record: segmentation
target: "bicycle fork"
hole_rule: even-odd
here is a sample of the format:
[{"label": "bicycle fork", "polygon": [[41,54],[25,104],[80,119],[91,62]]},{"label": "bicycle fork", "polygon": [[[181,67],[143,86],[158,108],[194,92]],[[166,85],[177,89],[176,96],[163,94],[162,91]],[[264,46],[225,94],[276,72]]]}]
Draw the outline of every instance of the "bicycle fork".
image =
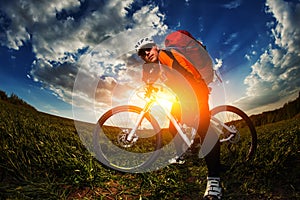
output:
[{"label": "bicycle fork", "polygon": [[154,102],[155,101],[151,101],[149,102],[148,102],[144,108],[138,116],[137,120],[132,129],[128,135],[126,139],[126,140],[130,142],[133,141],[131,142],[136,142],[138,140],[138,136],[135,134],[143,119],[145,114],[147,113]]},{"label": "bicycle fork", "polygon": [[[155,101],[151,101],[147,103],[147,104],[139,115],[136,122],[130,132],[127,136],[126,140],[130,142],[136,142],[138,139],[137,135],[135,133],[138,128],[140,125],[143,119],[145,114],[147,113],[154,102]],[[188,137],[182,130],[182,129],[176,120],[171,114],[170,112],[166,112],[167,116],[167,117],[175,127],[181,137],[188,146],[191,146],[192,142]]]},{"label": "bicycle fork", "polygon": [[143,111],[139,114],[138,119],[136,123],[128,135],[126,140],[130,142],[132,141],[135,142],[139,139],[138,138],[135,133],[138,128],[140,125],[143,119],[146,112],[144,111]]}]

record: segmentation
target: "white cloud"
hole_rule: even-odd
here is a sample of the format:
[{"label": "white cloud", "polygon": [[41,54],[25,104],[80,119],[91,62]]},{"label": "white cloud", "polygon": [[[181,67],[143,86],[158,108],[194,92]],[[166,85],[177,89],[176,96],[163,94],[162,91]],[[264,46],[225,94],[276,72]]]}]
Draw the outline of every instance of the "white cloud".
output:
[{"label": "white cloud", "polygon": [[[126,53],[132,51],[136,41],[147,34],[149,36],[157,34],[157,31],[146,31],[142,28],[152,28],[163,32],[168,28],[163,24],[164,19],[164,15],[160,13],[158,7],[149,4],[133,11],[132,15],[128,15],[127,8],[131,9],[132,0],[89,1],[68,0],[64,1],[56,0],[51,1],[19,0],[11,0],[6,2],[5,6],[0,6],[0,10],[3,14],[0,20],[8,24],[4,32],[0,34],[0,44],[17,50],[26,42],[30,41],[37,59],[32,63],[32,68],[30,75],[34,80],[42,83],[44,87],[50,89],[63,100],[68,103],[72,103],[72,94],[76,76],[80,68],[81,74],[85,78],[83,82],[85,90],[75,96],[81,95],[83,105],[89,104],[93,98],[101,97],[102,103],[108,104],[110,92],[113,83],[110,78],[104,78],[111,74],[117,80],[126,79],[126,76],[132,76],[136,73],[134,66],[135,58],[129,55],[126,57]],[[115,58],[113,61],[106,56],[102,64],[94,68],[89,65],[78,64],[77,62],[81,57],[83,49],[93,50],[98,44],[102,44],[102,47],[113,51],[121,49],[121,52],[113,52],[121,56],[125,56],[126,58]],[[99,83],[103,88],[96,90],[94,94],[84,92],[90,87],[94,87],[93,83],[97,78],[97,82],[102,75],[103,77]],[[123,37],[118,40],[109,40],[115,37],[119,33],[131,30],[131,36]],[[108,40],[112,43],[108,43],[102,42]]]},{"label": "white cloud", "polygon": [[161,22],[165,21],[164,20],[164,15],[159,12],[159,10],[158,6],[153,7],[152,5],[145,5],[147,6],[143,6],[140,10],[133,14],[133,18],[135,26],[136,27],[142,28],[145,27],[155,27],[161,30],[166,30],[167,28],[167,26]]},{"label": "white cloud", "polygon": [[4,12],[7,19],[12,20],[4,35],[7,40],[1,40],[1,44],[10,48],[17,49],[27,41],[32,40],[33,49],[36,57],[53,61],[61,61],[65,56],[65,52],[73,53],[87,46],[92,46],[100,42],[109,35],[112,35],[124,29],[125,25],[129,23],[129,19],[125,17],[126,11],[125,9],[133,0],[121,1],[115,0],[109,1],[105,4],[98,1],[88,1],[85,8],[81,8],[81,3],[77,0],[73,0],[61,1],[57,0],[53,1],[38,1],[30,0],[26,1],[18,0],[7,1],[5,6],[0,8]]},{"label": "white cloud", "polygon": [[246,54],[245,57],[247,60],[251,60],[251,56],[248,54]]},{"label": "white cloud", "polygon": [[237,8],[241,5],[242,1],[243,0],[235,0],[228,3],[229,4],[224,4],[223,7],[229,9],[233,9]]},{"label": "white cloud", "polygon": [[279,47],[284,48],[288,50],[288,53],[296,53],[299,57],[300,50],[299,46],[300,42],[300,30],[299,26],[300,14],[300,5],[299,3],[295,4],[291,2],[279,1],[273,1],[267,0],[266,4],[269,8],[268,12],[271,12],[276,19],[277,21],[277,26],[272,30],[275,38],[275,42]]},{"label": "white cloud", "polygon": [[228,35],[224,33],[225,41],[224,40],[223,45],[224,45],[230,50],[228,50],[224,53],[223,57],[226,57],[231,55],[237,51],[240,47],[239,38],[239,34],[235,32],[233,33],[232,33],[227,36]]},{"label": "white cloud", "polygon": [[221,59],[216,58],[215,60],[214,69],[215,70],[217,70],[221,68],[223,64],[223,60]]},{"label": "white cloud", "polygon": [[238,37],[238,33],[233,33],[229,35],[229,36],[223,44],[228,45],[229,45]]},{"label": "white cloud", "polygon": [[300,28],[298,24],[300,17],[300,4],[290,3],[283,1],[273,1],[267,0],[266,5],[268,8],[267,12],[272,14],[276,21],[272,30],[275,44],[270,44],[265,52],[261,55],[256,63],[252,65],[252,73],[246,77],[245,82],[248,87],[246,96],[234,103],[247,110],[251,110],[255,109],[257,112],[259,107],[263,109],[268,108],[269,110],[271,106],[278,106],[278,101],[282,104],[289,98],[294,97],[299,92],[300,86],[300,53]]},{"label": "white cloud", "polygon": [[[79,1],[62,1],[56,0],[47,2],[37,1],[20,1],[15,0],[7,1],[1,9],[5,15],[11,22],[9,25],[9,29],[6,30],[6,41],[1,41],[2,45],[12,48],[17,49],[24,44],[22,43],[30,40],[30,34],[35,34],[36,30],[40,28],[39,32],[45,29],[51,30],[53,24],[48,22],[50,22],[56,17],[56,11],[61,11],[63,8],[67,10],[74,10],[78,9]],[[49,34],[53,32],[52,30]],[[49,26],[45,25],[49,24]]]}]

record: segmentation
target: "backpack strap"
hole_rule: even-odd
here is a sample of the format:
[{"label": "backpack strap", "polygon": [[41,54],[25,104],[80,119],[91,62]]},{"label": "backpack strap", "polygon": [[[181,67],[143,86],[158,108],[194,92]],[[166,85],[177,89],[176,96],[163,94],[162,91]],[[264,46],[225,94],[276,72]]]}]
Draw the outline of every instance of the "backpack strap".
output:
[{"label": "backpack strap", "polygon": [[182,66],[179,63],[171,51],[165,50],[160,50],[164,52],[173,60],[172,69],[174,69],[184,76],[185,77],[191,79],[191,78],[194,79],[193,74],[188,71]]}]

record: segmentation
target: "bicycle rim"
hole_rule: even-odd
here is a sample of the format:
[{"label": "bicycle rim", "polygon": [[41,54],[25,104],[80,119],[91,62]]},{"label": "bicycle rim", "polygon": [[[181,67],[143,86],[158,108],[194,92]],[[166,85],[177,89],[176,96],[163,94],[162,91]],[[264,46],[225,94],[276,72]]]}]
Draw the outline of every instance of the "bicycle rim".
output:
[{"label": "bicycle rim", "polygon": [[[221,143],[221,159],[225,162],[243,162],[247,161],[252,158],[256,150],[257,144],[257,136],[255,128],[252,122],[248,116],[244,112],[237,108],[232,106],[219,106],[211,110],[211,115],[215,117],[230,127],[236,130],[237,133],[231,140]],[[230,135],[229,131],[224,128],[222,130],[222,134],[220,135],[220,139],[226,138]]]},{"label": "bicycle rim", "polygon": [[132,129],[142,109],[135,106],[119,106],[108,111],[99,119],[98,124],[94,132],[93,141],[94,149],[97,159],[107,166],[116,170],[127,172],[142,172],[146,171],[153,161],[157,158],[159,151],[157,151],[161,146],[161,136],[159,132],[160,128],[156,120],[148,113],[146,113],[136,132],[138,137],[137,141],[133,143],[127,142],[125,138]]}]

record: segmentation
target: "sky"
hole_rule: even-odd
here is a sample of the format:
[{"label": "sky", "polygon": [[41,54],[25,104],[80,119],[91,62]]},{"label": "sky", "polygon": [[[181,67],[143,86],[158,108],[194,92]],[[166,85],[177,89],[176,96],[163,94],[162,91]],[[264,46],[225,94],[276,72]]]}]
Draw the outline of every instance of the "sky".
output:
[{"label": "sky", "polygon": [[151,1],[141,0],[64,0],[41,1],[27,0],[2,0],[0,4],[0,90],[4,91],[9,95],[14,93],[40,111],[60,116],[87,121],[94,121],[106,110],[116,104],[124,103],[121,99],[128,99],[130,89],[140,86],[140,66],[142,62],[135,54],[134,45],[137,40],[146,36],[152,36],[160,39],[172,30],[185,29],[206,46],[222,77],[226,99],[224,103],[231,104],[240,108],[250,115],[259,113],[281,107],[286,103],[297,98],[300,90],[299,68],[300,64],[300,0],[259,0],[255,1],[237,0],[176,0],[172,1],[162,0]]}]

